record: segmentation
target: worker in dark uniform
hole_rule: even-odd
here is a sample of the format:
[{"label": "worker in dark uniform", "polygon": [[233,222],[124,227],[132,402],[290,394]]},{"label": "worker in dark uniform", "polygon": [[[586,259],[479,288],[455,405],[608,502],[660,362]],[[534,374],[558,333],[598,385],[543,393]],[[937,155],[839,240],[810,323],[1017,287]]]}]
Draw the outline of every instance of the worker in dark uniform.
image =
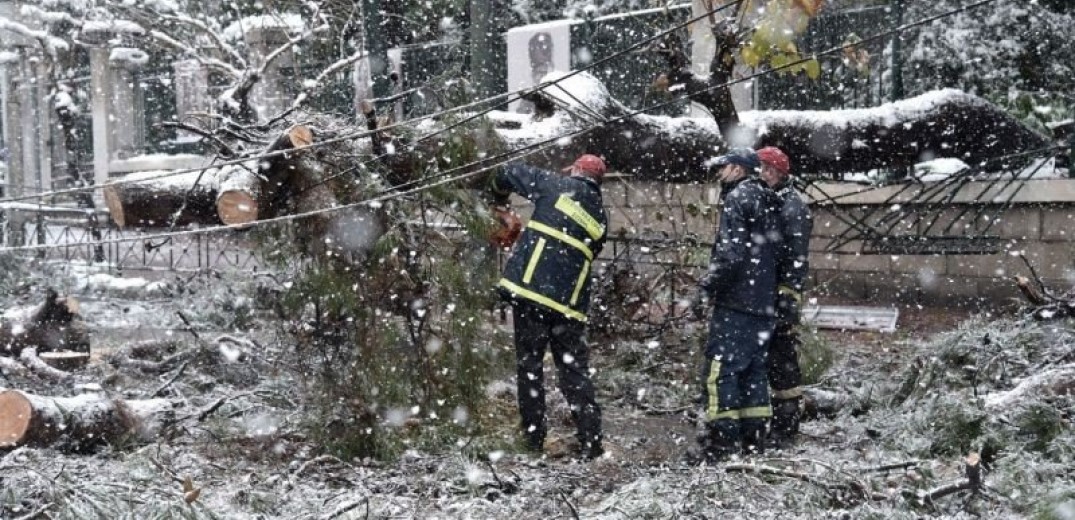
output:
[{"label": "worker in dark uniform", "polygon": [[787,446],[799,431],[802,390],[800,386],[802,378],[797,349],[802,345],[797,330],[800,320],[803,291],[809,266],[809,244],[813,223],[809,208],[790,180],[790,160],[778,147],[766,147],[758,150],[761,166],[761,178],[776,192],[781,204],[781,230],[782,242],[777,264],[776,328],[769,346],[768,370],[773,412],[769,435],[776,446]]},{"label": "worker in dark uniform", "polygon": [[758,176],[760,162],[756,153],[748,148],[735,148],[713,162],[719,169],[723,207],[708,270],[702,281],[696,311],[707,307],[705,300],[713,306],[702,377],[705,430],[700,437],[701,452],[688,454],[688,461],[714,463],[739,452],[756,453],[763,451],[766,425],[771,415],[767,378],[766,349],[775,324],[776,264],[780,239],[776,195]]},{"label": "worker in dark uniform", "polygon": [[508,164],[495,176],[493,190],[503,204],[512,191],[531,200],[535,209],[508,261],[498,286],[501,294],[512,303],[517,357],[518,402],[524,434],[529,448],[535,451],[542,451],[547,430],[543,378],[543,360],[546,350],[550,348],[559,373],[559,386],[571,408],[583,456],[592,459],[603,454],[601,413],[590,378],[589,352],[584,336],[590,297],[592,266],[606,239],[607,216],[603,207],[600,186],[605,170],[605,163],[595,155],[582,155],[561,175],[518,163]]}]

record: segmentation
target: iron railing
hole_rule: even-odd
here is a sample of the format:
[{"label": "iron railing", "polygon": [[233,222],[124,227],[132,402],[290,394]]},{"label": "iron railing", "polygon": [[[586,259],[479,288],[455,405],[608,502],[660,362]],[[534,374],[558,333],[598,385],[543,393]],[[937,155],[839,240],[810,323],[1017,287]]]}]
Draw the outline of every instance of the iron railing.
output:
[{"label": "iron railing", "polygon": [[148,240],[143,237],[147,234],[137,230],[126,230],[107,224],[108,212],[68,208],[42,208],[38,210],[0,210],[6,218],[0,218],[2,245],[7,247],[30,246],[48,246],[19,253],[45,261],[79,262],[104,266],[111,271],[154,271],[191,272],[207,270],[227,271],[261,269],[265,264],[254,251],[248,239],[229,231],[169,237],[165,239]]}]

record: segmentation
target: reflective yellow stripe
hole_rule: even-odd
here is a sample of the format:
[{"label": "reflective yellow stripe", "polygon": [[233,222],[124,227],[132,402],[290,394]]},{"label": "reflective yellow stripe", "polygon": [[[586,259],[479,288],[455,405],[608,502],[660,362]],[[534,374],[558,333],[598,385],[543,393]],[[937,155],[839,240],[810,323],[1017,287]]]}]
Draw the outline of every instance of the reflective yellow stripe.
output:
[{"label": "reflective yellow stripe", "polygon": [[787,295],[792,297],[796,302],[801,303],[802,297],[801,292],[795,290],[789,286],[785,285],[780,285],[778,288],[778,293]]},{"label": "reflective yellow stripe", "polygon": [[588,276],[590,268],[590,262],[586,260],[583,264],[582,269],[577,280],[574,291],[571,298],[570,302],[571,306],[576,304],[580,295],[581,291]]},{"label": "reflective yellow stripe", "polygon": [[585,315],[553,300],[552,299],[517,285],[506,279],[501,279],[498,285],[521,297],[540,304],[557,311],[569,318],[575,319],[586,323],[587,319]]},{"label": "reflective yellow stripe", "polygon": [[737,410],[728,410],[721,412],[719,412],[714,415],[707,417],[707,421],[713,421],[723,419],[732,419],[736,420],[740,419],[740,412]]},{"label": "reflective yellow stripe", "polygon": [[718,382],[720,370],[720,363],[719,358],[713,358],[710,362],[710,371],[707,380],[707,391],[708,395],[707,420],[710,421],[727,418],[738,419],[738,412],[734,410],[730,410],[722,412],[719,411],[719,405]]},{"label": "reflective yellow stripe", "polygon": [[803,396],[803,391],[801,387],[794,387],[794,388],[783,390],[773,390],[771,393],[772,397],[776,399],[791,399],[798,398]]},{"label": "reflective yellow stripe", "polygon": [[554,207],[563,213],[580,226],[589,234],[592,239],[597,240],[604,234],[605,228],[576,201],[565,195],[560,195]]},{"label": "reflective yellow stripe", "polygon": [[532,220],[527,224],[527,227],[559,240],[572,246],[581,251],[589,261],[593,262],[593,254],[589,247],[581,241],[561,231],[539,222]]},{"label": "reflective yellow stripe", "polygon": [[546,240],[544,238],[540,238],[532,254],[524,274],[522,281],[525,283],[530,283],[534,272],[539,262],[541,255],[546,244]]},{"label": "reflective yellow stripe", "polygon": [[749,407],[738,410],[739,416],[741,418],[765,418],[772,417],[772,410],[770,406],[760,406],[758,407]]}]

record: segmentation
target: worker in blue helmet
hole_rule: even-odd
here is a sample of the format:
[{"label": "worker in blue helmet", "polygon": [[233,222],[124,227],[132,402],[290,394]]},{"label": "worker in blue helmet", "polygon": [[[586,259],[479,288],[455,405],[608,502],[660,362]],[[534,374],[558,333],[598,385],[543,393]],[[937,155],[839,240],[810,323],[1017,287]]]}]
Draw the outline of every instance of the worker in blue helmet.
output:
[{"label": "worker in blue helmet", "polygon": [[735,148],[711,161],[709,165],[720,181],[722,206],[719,225],[708,268],[701,282],[695,306],[696,315],[712,306],[702,374],[702,402],[704,409],[704,431],[699,437],[701,450],[688,453],[689,462],[717,462],[733,454],[762,452],[767,423],[772,414],[769,397],[766,358],[768,342],[774,330],[778,256],[780,243],[779,198],[758,176],[762,164],[756,152],[748,148]]}]

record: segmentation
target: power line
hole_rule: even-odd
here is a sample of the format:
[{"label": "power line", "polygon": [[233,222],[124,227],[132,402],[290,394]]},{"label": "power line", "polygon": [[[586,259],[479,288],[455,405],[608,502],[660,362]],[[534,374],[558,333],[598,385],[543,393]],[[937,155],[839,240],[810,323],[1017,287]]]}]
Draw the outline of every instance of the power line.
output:
[{"label": "power line", "polygon": [[[538,152],[563,139],[577,137],[602,127],[606,124],[618,122],[680,101],[690,96],[682,96],[677,98],[617,116],[600,123],[530,144],[523,147],[446,170],[437,174],[404,183],[382,192],[371,198],[349,204],[256,221],[239,226],[225,225],[173,232],[80,243],[79,246],[88,246],[167,238],[177,236],[203,234],[225,230],[245,229],[258,225],[295,220],[390,200],[423,191],[441,185],[466,179],[491,170],[512,161]],[[997,0],[982,0],[975,3],[896,28],[851,44],[846,44],[814,54],[812,59],[883,38],[902,31],[991,3]],[[736,84],[809,61],[809,58],[776,67],[718,85],[707,87],[703,92]],[[492,161],[504,158],[508,158],[493,165],[401,191],[395,191],[421,182],[427,182]],[[0,252],[24,251],[50,249],[68,246],[60,245],[41,244],[29,246],[0,247]]]},{"label": "power line", "polygon": [[[741,3],[746,0],[735,0],[727,4],[680,23],[608,56],[558,78],[511,92],[494,95],[466,104],[387,125],[374,130],[362,130],[309,144],[304,146],[221,162],[211,166],[183,169],[166,172],[158,175],[126,180],[122,179],[100,185],[83,186],[40,193],[0,199],[0,203],[21,201],[97,190],[105,187],[143,182],[236,165],[251,161],[258,161],[369,136],[403,126],[485,105],[489,106],[459,121],[419,138],[407,145],[411,148],[421,142],[475,120],[502,106],[521,99],[527,94],[559,83],[573,76],[589,70],[633,51],[713,14]],[[345,171],[349,172],[390,155],[386,153],[370,159],[357,167]]]},{"label": "power line", "polygon": [[[912,28],[954,15],[997,1],[998,0],[981,0],[981,1],[895,28],[859,41],[840,45],[814,54],[809,58],[804,58],[780,66],[774,67],[719,84],[705,87],[692,95],[731,86],[771,74],[808,62],[819,57],[842,52],[847,49],[852,48],[885,38]],[[692,94],[685,94],[663,102],[659,103],[612,118],[579,130],[555,137],[553,141],[577,136],[602,127],[606,124],[613,123],[654,110],[667,107],[690,98]],[[458,167],[414,181],[410,181],[400,186],[404,186],[424,180],[434,179],[453,171],[458,171]],[[477,161],[470,164],[477,164],[482,161]]]}]

